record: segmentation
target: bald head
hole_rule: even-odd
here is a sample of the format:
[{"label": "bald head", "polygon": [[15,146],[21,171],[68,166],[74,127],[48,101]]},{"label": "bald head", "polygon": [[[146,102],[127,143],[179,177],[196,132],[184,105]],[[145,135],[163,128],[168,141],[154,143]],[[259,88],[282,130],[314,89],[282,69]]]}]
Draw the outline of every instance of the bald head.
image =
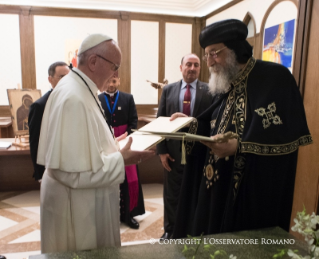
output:
[{"label": "bald head", "polygon": [[187,55],[186,55],[182,58],[181,62],[180,69],[182,73],[183,79],[186,83],[191,83],[195,81],[198,77],[200,72],[200,61],[197,55],[192,53]]}]

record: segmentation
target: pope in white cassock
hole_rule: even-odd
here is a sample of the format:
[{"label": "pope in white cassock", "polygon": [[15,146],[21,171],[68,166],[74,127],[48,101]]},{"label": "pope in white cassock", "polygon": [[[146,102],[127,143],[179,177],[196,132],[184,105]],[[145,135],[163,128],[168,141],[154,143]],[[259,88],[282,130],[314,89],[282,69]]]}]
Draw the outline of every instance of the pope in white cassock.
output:
[{"label": "pope in white cassock", "polygon": [[111,246],[120,246],[119,213],[119,184],[123,182],[125,175],[124,166],[137,163],[153,155],[152,151],[137,152],[130,149],[131,139],[125,147],[120,150],[107,125],[104,113],[98,98],[97,92],[119,67],[121,62],[121,52],[115,41],[108,36],[99,34],[89,35],[82,43],[78,53],[78,68],[74,68],[69,74],[62,78],[51,95],[46,105],[43,117],[38,152],[38,164],[45,165],[46,169],[41,183],[41,253],[83,250]]}]

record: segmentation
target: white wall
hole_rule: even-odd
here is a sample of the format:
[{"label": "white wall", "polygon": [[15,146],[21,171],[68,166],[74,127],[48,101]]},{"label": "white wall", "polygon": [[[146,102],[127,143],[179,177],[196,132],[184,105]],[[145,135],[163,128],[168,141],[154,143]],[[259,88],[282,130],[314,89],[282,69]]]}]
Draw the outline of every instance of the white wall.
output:
[{"label": "white wall", "polygon": [[19,23],[19,15],[4,14],[0,14],[0,33],[1,37],[0,44],[0,61],[1,59],[0,66],[0,105],[9,105],[7,94],[7,89],[18,88],[18,83],[22,88],[21,69],[21,59],[20,46]]},{"label": "white wall", "polygon": [[181,79],[182,77],[180,69],[181,60],[184,55],[191,53],[192,47],[192,24],[166,23],[165,44],[165,78],[171,83],[175,82]]},{"label": "white wall", "polygon": [[[248,11],[254,17],[256,24],[256,33],[260,33],[261,25],[262,21],[266,12],[270,6],[275,0],[245,0],[206,20],[206,26],[217,21],[234,18],[235,19],[243,20]],[[293,2],[289,1],[284,1],[276,5],[268,17],[266,24],[266,28],[283,22],[297,18],[297,7]]]},{"label": "white wall", "polygon": [[206,24],[208,25],[214,22],[226,19],[232,19],[230,18],[236,19],[243,20],[247,13],[249,11],[254,18],[256,23],[256,33],[259,33],[260,31],[261,24],[264,16],[267,10],[274,1],[275,0],[246,0],[239,3],[212,17],[208,19],[207,18]]},{"label": "white wall", "polygon": [[251,19],[248,24],[247,26],[248,30],[248,34],[247,38],[254,37],[255,35],[255,28],[253,20]]},{"label": "white wall", "polygon": [[158,82],[158,73],[159,51],[159,23],[157,22],[131,21],[131,93],[134,97],[135,104],[158,104],[158,91],[145,81],[149,80],[153,82]]},{"label": "white wall", "polygon": [[[292,20],[293,19],[297,19],[298,12],[297,8],[295,4],[289,1],[285,1],[276,5],[272,10],[267,19],[265,26],[265,28],[268,28],[281,23]],[[295,27],[296,29],[296,25],[295,23]]]},{"label": "white wall", "polygon": [[43,96],[51,87],[48,81],[48,67],[53,63],[57,61],[63,61],[68,63],[67,54],[67,47],[71,45],[75,46],[79,46],[83,39],[87,36],[94,33],[100,33],[109,35],[117,41],[117,19],[103,19],[81,18],[58,17],[42,16],[34,16],[35,44],[36,77],[37,89],[40,89]]}]

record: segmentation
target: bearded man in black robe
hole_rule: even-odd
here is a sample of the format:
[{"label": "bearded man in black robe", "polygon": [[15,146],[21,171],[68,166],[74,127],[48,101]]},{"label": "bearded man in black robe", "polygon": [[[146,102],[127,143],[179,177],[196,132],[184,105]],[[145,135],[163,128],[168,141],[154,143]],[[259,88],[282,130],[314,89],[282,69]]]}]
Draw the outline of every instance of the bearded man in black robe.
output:
[{"label": "bearded man in black robe", "polygon": [[207,234],[264,228],[278,226],[288,231],[289,227],[293,200],[294,185],[297,161],[298,147],[312,143],[312,139],[308,129],[303,105],[299,90],[293,77],[288,69],[281,65],[254,59],[252,55],[252,48],[246,40],[248,32],[247,26],[242,21],[230,19],[214,23],[204,28],[199,37],[200,45],[205,51],[205,56],[210,72],[209,88],[214,97],[213,105],[197,118],[198,124],[191,127],[196,134],[209,136],[215,138],[229,131],[239,134],[238,138],[219,143],[206,142],[201,144],[196,143],[194,147],[189,146],[190,153],[187,158],[173,238],[179,238],[188,235],[197,236],[202,233]]}]

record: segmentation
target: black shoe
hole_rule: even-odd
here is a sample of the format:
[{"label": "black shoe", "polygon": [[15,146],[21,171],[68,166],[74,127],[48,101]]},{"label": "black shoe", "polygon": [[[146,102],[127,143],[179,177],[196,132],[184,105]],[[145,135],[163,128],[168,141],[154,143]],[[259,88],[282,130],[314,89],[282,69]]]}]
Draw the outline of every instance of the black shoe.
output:
[{"label": "black shoe", "polygon": [[0,259],[6,259],[6,257],[1,255],[0,254]]},{"label": "black shoe", "polygon": [[126,223],[129,227],[135,229],[139,229],[139,223],[132,217],[130,217],[129,221]]},{"label": "black shoe", "polygon": [[172,234],[167,232],[163,232],[165,233],[161,236],[160,241],[171,239]]}]

